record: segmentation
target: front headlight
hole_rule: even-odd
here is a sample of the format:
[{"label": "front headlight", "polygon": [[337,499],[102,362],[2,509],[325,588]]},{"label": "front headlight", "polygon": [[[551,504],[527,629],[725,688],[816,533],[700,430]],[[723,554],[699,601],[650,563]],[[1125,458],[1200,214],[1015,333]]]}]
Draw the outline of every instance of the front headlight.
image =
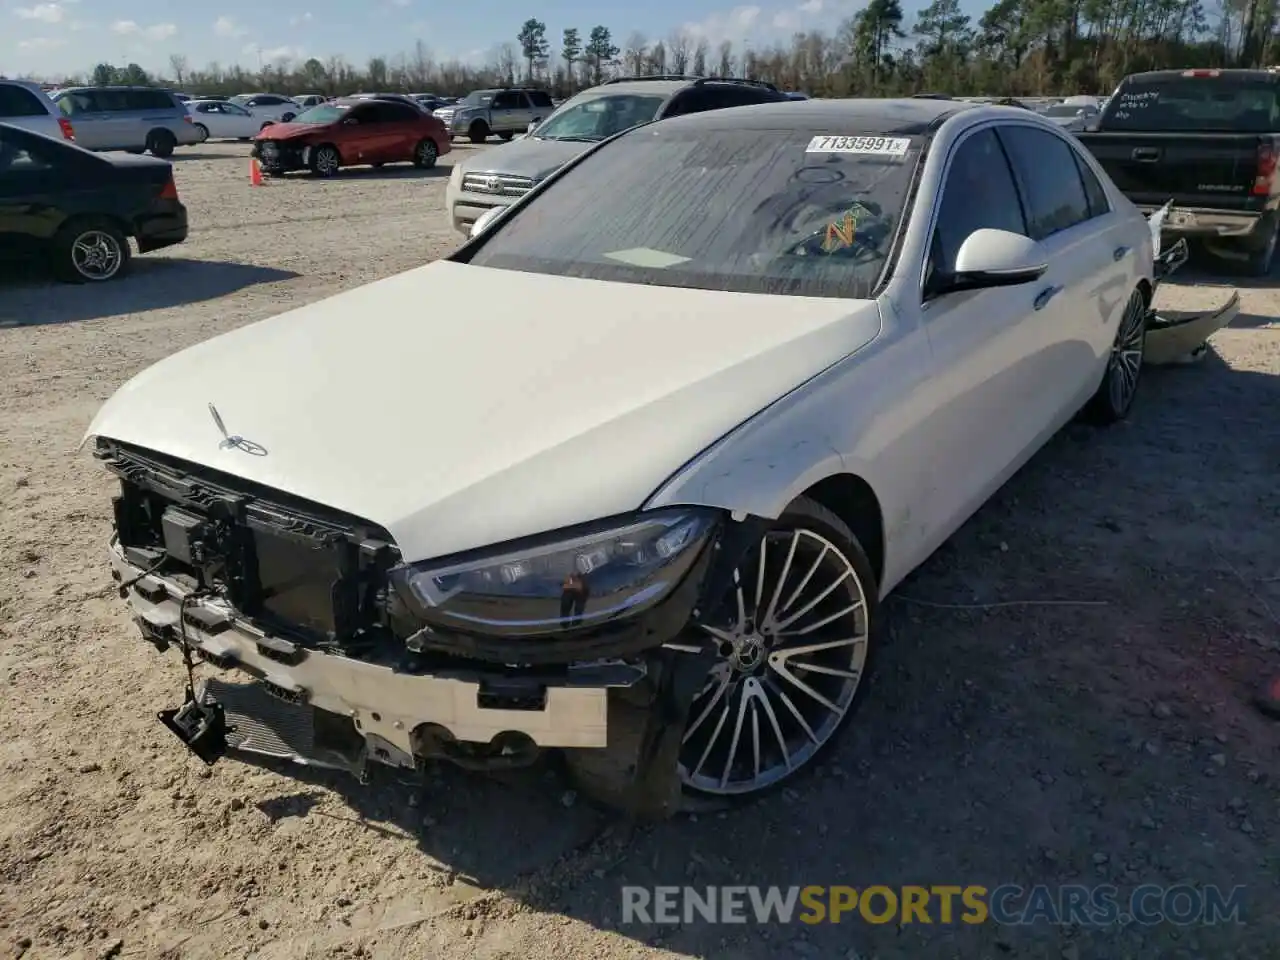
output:
[{"label": "front headlight", "polygon": [[693,508],[665,510],[568,531],[490,554],[452,561],[430,561],[393,570],[393,583],[426,626],[450,631],[508,637],[535,637],[600,626],[637,615],[654,606],[679,585],[700,555],[716,527],[719,512]]}]

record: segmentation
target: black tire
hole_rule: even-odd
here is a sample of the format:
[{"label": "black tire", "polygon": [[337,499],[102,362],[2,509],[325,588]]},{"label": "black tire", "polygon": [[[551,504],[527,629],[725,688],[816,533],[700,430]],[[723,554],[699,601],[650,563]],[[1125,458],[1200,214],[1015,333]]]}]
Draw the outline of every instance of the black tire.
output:
[{"label": "black tire", "polygon": [[208,129],[205,125],[197,123],[194,127],[200,137],[199,142],[203,143],[208,141],[209,137],[209,133]]},{"label": "black tire", "polygon": [[435,167],[439,156],[439,150],[435,142],[430,138],[425,138],[417,144],[414,151],[413,160],[414,165],[421,169],[429,169]]},{"label": "black tire", "polygon": [[1280,218],[1267,217],[1266,221],[1267,225],[1262,243],[1251,250],[1245,263],[1245,272],[1251,277],[1266,277],[1270,275],[1274,262],[1278,238],[1280,234]]},{"label": "black tire", "polygon": [[153,156],[160,158],[167,158],[171,157],[177,144],[176,139],[172,133],[163,129],[158,129],[150,132],[147,137],[146,148]]},{"label": "black tire", "polygon": [[314,176],[327,178],[335,175],[339,170],[341,163],[340,153],[333,144],[323,144],[313,149],[309,162],[309,169]]},{"label": "black tire", "polygon": [[296,115],[292,113],[286,113],[282,115],[281,120],[282,123],[289,123],[294,120]]},{"label": "black tire", "polygon": [[477,121],[470,126],[468,133],[468,138],[472,144],[477,144],[484,143],[489,137],[491,132],[489,127],[485,121]]},{"label": "black tire", "polygon": [[[779,599],[802,583],[813,556],[826,547],[835,550],[839,566],[852,571],[847,599],[842,588],[834,590],[822,603],[837,604],[860,624],[857,635],[863,654],[851,692],[836,699],[822,690],[816,691],[844,709],[829,725],[805,720],[810,729],[821,731],[818,745],[810,747],[802,726],[785,713],[782,699],[802,700],[798,688],[784,687],[794,698],[775,695],[783,673],[764,670],[791,644],[770,642],[755,648],[755,674],[748,667],[736,676],[724,661],[718,660],[715,668],[736,681],[723,700],[725,718],[737,703],[739,715],[745,716],[746,707],[738,696],[739,690],[771,688],[773,693],[766,693],[769,708],[759,713],[779,717],[778,732],[785,728],[791,735],[761,743],[771,754],[791,760],[793,744],[801,752],[793,768],[790,762],[775,764],[769,778],[747,790],[703,790],[694,782],[702,764],[688,762],[701,746],[704,761],[728,724],[720,721],[705,742],[696,738],[700,726],[721,702],[720,694],[708,689],[713,682],[694,698],[683,734],[688,744],[678,746],[679,758],[671,757],[680,772],[669,772],[680,794],[675,803],[684,812],[712,811],[755,800],[811,771],[861,705],[872,674],[879,630],[878,585],[868,556],[848,526],[823,505],[802,496],[791,504],[770,530],[763,595],[756,598],[761,550],[757,546],[743,562],[740,579],[747,593],[748,620],[756,620],[763,597],[769,597],[765,613],[773,612]],[[611,695],[608,720],[610,747],[564,751],[569,772],[587,795],[612,807],[628,808],[632,761],[649,719],[645,704],[627,702],[621,697]],[[798,549],[781,547],[781,542],[798,544],[803,536],[806,541],[803,560]],[[818,606],[804,616],[821,616],[829,607]],[[758,623],[749,630],[758,638],[766,632]],[[800,701],[801,710],[809,706],[826,709],[817,702]],[[829,629],[846,630],[842,616]],[[757,702],[751,704],[752,723],[757,723]],[[816,632],[812,641],[845,645],[842,641],[822,641]],[[805,672],[806,683],[819,684],[812,674]],[[819,652],[808,652],[806,660],[818,660]],[[788,745],[782,751],[772,749],[780,740]],[[839,678],[828,676],[828,689]]]},{"label": "black tire", "polygon": [[514,137],[514,131],[502,131],[499,136],[504,141],[511,141]]},{"label": "black tire", "polygon": [[1146,321],[1148,309],[1147,297],[1141,289],[1135,288],[1132,292],[1117,330],[1102,381],[1083,411],[1087,420],[1099,425],[1108,425],[1124,419],[1132,408],[1140,382],[1145,354]]},{"label": "black tire", "polygon": [[[119,278],[128,272],[131,262],[131,250],[128,239],[116,224],[104,219],[87,217],[74,220],[63,226],[54,237],[52,244],[55,271],[60,280],[71,283],[100,283]],[[86,263],[87,257],[89,263],[102,263],[102,268],[96,269]],[[114,264],[104,262],[104,258],[114,257]]]}]

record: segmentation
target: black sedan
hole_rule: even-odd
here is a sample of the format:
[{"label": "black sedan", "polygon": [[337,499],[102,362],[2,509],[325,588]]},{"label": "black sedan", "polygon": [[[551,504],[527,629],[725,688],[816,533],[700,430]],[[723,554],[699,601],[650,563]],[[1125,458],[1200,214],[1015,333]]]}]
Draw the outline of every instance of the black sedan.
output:
[{"label": "black sedan", "polygon": [[35,258],[51,263],[60,278],[70,282],[102,282],[122,275],[130,266],[130,236],[141,254],[185,241],[188,232],[187,211],[179,199],[169,162],[124,154],[97,154],[74,145],[0,123],[0,259]]}]

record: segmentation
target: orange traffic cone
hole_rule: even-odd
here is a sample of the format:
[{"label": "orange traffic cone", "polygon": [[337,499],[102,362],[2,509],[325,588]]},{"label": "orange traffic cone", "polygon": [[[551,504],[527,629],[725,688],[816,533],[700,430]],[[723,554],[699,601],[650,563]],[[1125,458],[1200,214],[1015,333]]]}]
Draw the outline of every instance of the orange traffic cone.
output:
[{"label": "orange traffic cone", "polygon": [[256,157],[250,157],[250,182],[251,186],[260,186],[264,185],[264,180],[260,164]]}]

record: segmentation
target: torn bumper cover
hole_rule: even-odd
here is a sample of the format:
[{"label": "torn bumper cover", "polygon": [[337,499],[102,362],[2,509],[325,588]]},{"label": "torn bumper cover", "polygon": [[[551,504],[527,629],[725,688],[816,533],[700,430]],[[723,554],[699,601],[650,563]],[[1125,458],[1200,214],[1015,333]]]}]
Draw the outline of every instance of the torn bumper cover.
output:
[{"label": "torn bumper cover", "polygon": [[[1153,308],[1148,316],[1144,360],[1149,365],[1179,364],[1198,359],[1205,351],[1208,338],[1231,323],[1239,311],[1239,293],[1234,290],[1225,303],[1209,311],[1161,311]],[[1185,264],[1190,256],[1185,237],[1162,249],[1162,227],[1174,206],[1170,201],[1148,218],[1155,253],[1154,278],[1157,286]]]},{"label": "torn bumper cover", "polygon": [[185,641],[201,662],[222,671],[198,686],[195,703],[208,708],[201,717],[187,710],[189,730],[174,729],[183,709],[164,711],[160,719],[204,761],[212,765],[228,748],[363,775],[369,761],[412,769],[440,758],[470,769],[490,770],[527,765],[545,748],[564,748],[574,753],[607,751],[622,777],[610,787],[610,801],[643,816],[666,816],[679,808],[679,786],[675,759],[688,705],[710,666],[710,658],[660,647],[632,660],[568,664],[561,670],[463,671],[463,676],[417,675],[389,665],[306,648],[265,632],[242,619],[219,597],[203,597],[130,562],[117,542],[109,547],[109,562],[145,638],[162,651]]}]

